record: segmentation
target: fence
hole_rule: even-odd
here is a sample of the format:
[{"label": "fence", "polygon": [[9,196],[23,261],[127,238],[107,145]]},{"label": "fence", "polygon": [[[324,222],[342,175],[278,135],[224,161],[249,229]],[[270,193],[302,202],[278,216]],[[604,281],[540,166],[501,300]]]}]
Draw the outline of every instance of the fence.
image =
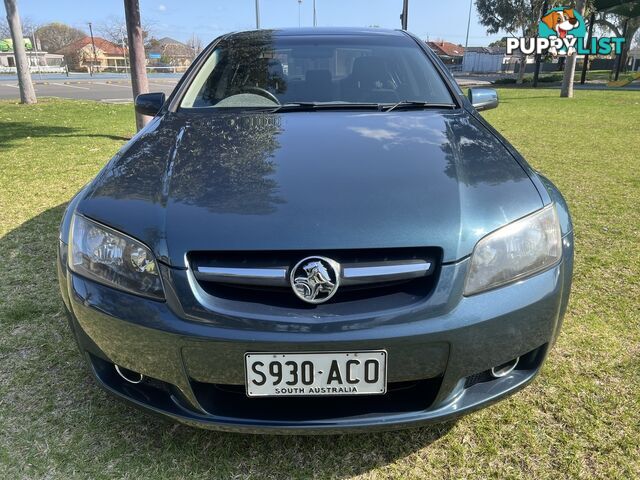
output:
[{"label": "fence", "polygon": [[[147,66],[146,69],[148,73],[181,73],[185,72],[188,68],[188,66]],[[102,66],[100,67],[94,67],[94,72],[122,73],[130,73],[130,66]],[[87,69],[88,72],[88,66]]]},{"label": "fence", "polygon": [[[65,73],[66,71],[64,67],[56,66],[30,66],[30,73]],[[17,70],[16,67],[10,67],[0,66],[0,73],[7,74],[17,74]]]}]

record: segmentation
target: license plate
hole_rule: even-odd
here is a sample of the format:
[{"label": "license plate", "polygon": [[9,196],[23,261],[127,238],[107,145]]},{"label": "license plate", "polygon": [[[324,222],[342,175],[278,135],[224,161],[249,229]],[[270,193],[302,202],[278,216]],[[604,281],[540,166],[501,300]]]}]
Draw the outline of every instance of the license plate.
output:
[{"label": "license plate", "polygon": [[322,396],[337,395],[382,394],[386,393],[386,351],[362,351],[360,352],[302,353],[249,353],[245,354],[246,391],[248,396]]}]

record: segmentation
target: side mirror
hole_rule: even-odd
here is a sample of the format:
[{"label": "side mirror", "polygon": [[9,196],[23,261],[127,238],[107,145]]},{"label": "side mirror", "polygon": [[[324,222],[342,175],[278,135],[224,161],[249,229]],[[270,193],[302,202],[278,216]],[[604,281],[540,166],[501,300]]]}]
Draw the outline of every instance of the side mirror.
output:
[{"label": "side mirror", "polygon": [[135,108],[136,112],[145,115],[151,116],[155,116],[161,109],[165,101],[165,93],[146,93],[144,94],[139,94],[135,99]]},{"label": "side mirror", "polygon": [[498,107],[499,101],[496,90],[488,88],[470,88],[468,92],[468,98],[475,109],[479,111],[491,109]]}]

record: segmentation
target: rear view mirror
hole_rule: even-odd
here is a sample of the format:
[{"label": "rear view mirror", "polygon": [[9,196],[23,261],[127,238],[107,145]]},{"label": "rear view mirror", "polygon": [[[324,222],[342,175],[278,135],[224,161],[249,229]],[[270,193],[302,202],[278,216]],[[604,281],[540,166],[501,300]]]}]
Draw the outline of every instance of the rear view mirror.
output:
[{"label": "rear view mirror", "polygon": [[470,88],[468,94],[469,100],[475,109],[479,111],[496,108],[499,103],[498,95],[495,89],[487,88]]},{"label": "rear view mirror", "polygon": [[299,47],[292,49],[290,56],[294,58],[305,59],[310,59],[329,58],[333,57],[334,53],[334,49],[313,45],[315,46],[303,47]]},{"label": "rear view mirror", "polygon": [[160,92],[161,93],[147,93],[138,95],[135,99],[135,108],[136,112],[145,115],[151,116],[155,116],[161,109],[165,101],[165,94]]}]

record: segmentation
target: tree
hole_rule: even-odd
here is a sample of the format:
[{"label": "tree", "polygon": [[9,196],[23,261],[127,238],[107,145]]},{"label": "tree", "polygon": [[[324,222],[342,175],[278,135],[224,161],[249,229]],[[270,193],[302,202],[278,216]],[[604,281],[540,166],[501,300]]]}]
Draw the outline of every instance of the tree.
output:
[{"label": "tree", "polygon": [[[539,21],[544,0],[476,0],[476,8],[480,17],[480,23],[486,27],[489,34],[494,34],[500,31],[504,31],[513,36],[526,37],[530,38],[536,35]],[[523,83],[525,67],[526,67],[527,55],[521,53],[519,73],[517,83]]]},{"label": "tree", "polygon": [[31,80],[28,62],[25,49],[22,31],[22,26],[17,7],[16,0],[4,0],[7,17],[7,21],[9,25],[13,42],[13,46],[21,100],[21,103],[29,104],[33,104],[37,103],[36,95]]},{"label": "tree", "polygon": [[493,48],[497,47],[502,48],[506,48],[506,37],[504,37],[500,39],[492,42],[488,44],[488,47],[492,47]]},{"label": "tree", "polygon": [[[577,52],[573,51],[571,54],[567,53],[566,62],[565,62],[563,78],[560,95],[562,97],[573,98],[573,88],[574,78],[577,56]],[[585,0],[577,0],[575,8],[582,16],[584,14],[585,4]]]},{"label": "tree", "polygon": [[[32,32],[37,28],[36,24],[27,16],[21,18],[23,36],[31,36]],[[6,39],[11,38],[11,31],[9,25],[6,18],[2,18],[0,21],[0,39]]]},{"label": "tree", "polygon": [[85,32],[81,30],[62,23],[54,22],[39,27],[34,31],[40,43],[40,48],[45,51],[52,52],[57,51],[76,40],[88,36]]},{"label": "tree", "polygon": [[[96,28],[100,35],[113,43],[120,45],[127,42],[127,27],[125,19],[122,17],[112,15],[103,22],[97,25]],[[145,40],[152,37],[152,25],[145,23],[141,25],[143,38]]]},{"label": "tree", "polygon": [[9,27],[9,25],[6,19],[1,19],[0,22],[0,39],[4,39],[11,38],[11,31]]},{"label": "tree", "polygon": [[193,51],[194,58],[196,56],[202,51],[203,47],[202,40],[194,33],[187,42],[187,46]]},{"label": "tree", "polygon": [[[640,31],[640,17],[628,18],[619,15],[602,13],[595,19],[595,24],[603,27],[617,37],[624,37],[625,41],[623,45],[620,60],[622,65],[626,64],[629,49],[631,48],[634,38]],[[625,32],[624,26],[628,19],[628,21]]]},{"label": "tree", "polygon": [[[124,0],[124,5],[128,40],[130,56],[131,74],[132,85],[134,98],[140,94],[148,92],[148,82],[146,72],[146,66],[144,44],[144,35],[140,17],[139,0]],[[142,129],[148,121],[149,117],[136,113],[136,125],[138,130]]]}]

